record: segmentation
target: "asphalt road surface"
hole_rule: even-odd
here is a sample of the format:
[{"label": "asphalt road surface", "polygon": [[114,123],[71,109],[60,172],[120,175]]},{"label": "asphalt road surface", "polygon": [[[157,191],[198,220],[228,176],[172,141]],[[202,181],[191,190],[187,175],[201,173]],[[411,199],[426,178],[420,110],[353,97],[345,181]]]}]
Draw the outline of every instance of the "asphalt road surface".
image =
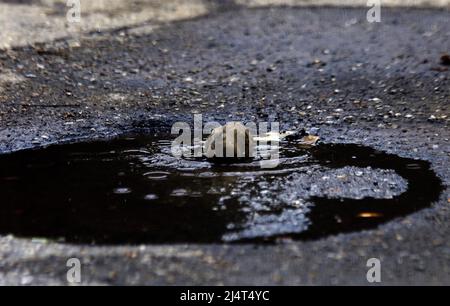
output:
[{"label": "asphalt road surface", "polygon": [[[191,122],[194,112],[222,122],[233,120],[251,121],[260,118],[279,121],[285,129],[302,127],[315,130],[324,142],[353,143],[362,144],[401,156],[429,161],[445,187],[440,199],[429,208],[384,224],[375,229],[309,241],[287,241],[273,245],[181,244],[101,247],[68,244],[9,236],[0,236],[0,284],[66,284],[66,260],[74,256],[82,260],[82,284],[225,285],[366,284],[367,260],[374,257],[382,262],[382,285],[450,284],[450,103],[450,88],[448,54],[450,50],[450,17],[447,1],[436,1],[441,7],[413,8],[383,7],[381,23],[368,23],[366,19],[367,8],[288,6],[278,5],[277,1],[244,6],[240,1],[194,1],[190,4],[133,1],[126,7],[110,4],[107,12],[89,6],[81,25],[69,26],[64,22],[66,7],[58,1],[0,1],[2,24],[7,30],[0,34],[0,146],[3,153],[55,143],[114,136],[134,129],[167,130],[173,122],[180,120]],[[10,14],[24,17],[20,24]]]}]

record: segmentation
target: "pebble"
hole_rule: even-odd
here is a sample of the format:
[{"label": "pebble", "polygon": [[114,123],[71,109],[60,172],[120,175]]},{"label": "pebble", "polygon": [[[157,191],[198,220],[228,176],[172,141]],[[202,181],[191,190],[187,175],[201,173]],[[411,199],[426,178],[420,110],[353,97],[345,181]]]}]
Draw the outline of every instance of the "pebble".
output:
[{"label": "pebble", "polygon": [[356,177],[357,176],[360,177],[364,174],[363,173],[362,171],[359,171],[355,172]]}]

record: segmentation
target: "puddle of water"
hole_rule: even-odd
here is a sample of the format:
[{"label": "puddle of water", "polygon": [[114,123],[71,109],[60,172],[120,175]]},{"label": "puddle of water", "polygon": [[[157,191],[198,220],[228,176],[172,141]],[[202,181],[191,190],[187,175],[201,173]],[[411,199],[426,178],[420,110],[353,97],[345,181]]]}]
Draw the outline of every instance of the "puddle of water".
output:
[{"label": "puddle of water", "polygon": [[323,144],[310,148],[303,147],[294,141],[282,143],[280,166],[274,169],[261,169],[258,162],[214,164],[206,160],[178,159],[171,157],[169,137],[141,136],[128,136],[112,140],[53,146],[45,149],[24,151],[0,156],[0,190],[2,197],[0,208],[0,233],[26,237],[42,237],[74,243],[109,244],[171,243],[182,242],[208,243],[219,242],[271,242],[280,239],[314,239],[333,234],[369,229],[394,218],[406,215],[428,206],[438,198],[442,189],[441,182],[431,170],[429,163],[388,154],[363,146],[339,144]]}]

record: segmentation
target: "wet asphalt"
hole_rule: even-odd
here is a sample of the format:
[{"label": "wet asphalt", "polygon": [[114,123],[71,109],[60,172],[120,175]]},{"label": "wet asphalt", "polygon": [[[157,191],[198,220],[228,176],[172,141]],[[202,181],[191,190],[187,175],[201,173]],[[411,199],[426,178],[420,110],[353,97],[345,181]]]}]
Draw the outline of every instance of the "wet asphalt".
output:
[{"label": "wet asphalt", "polygon": [[178,21],[149,23],[90,32],[72,39],[50,39],[42,43],[32,43],[0,51],[0,151],[4,153],[77,140],[111,137],[131,130],[146,133],[169,130],[172,123],[180,120],[190,122],[196,113],[217,121],[278,121],[284,129],[303,128],[314,131],[325,142],[361,144],[401,156],[429,161],[444,187],[440,199],[429,208],[389,222],[375,229],[309,241],[287,241],[274,245],[185,244],[100,247],[84,245],[57,244],[41,239],[23,239],[10,236],[0,236],[0,284],[66,284],[67,258],[78,257],[83,265],[83,284],[217,285],[287,285],[310,284],[366,285],[367,260],[374,257],[382,260],[382,284],[406,285],[417,284],[450,285],[450,191],[449,187],[450,175],[450,95],[449,66],[445,56],[450,52],[450,15],[447,9],[384,8],[381,23],[367,23],[366,9],[321,7],[308,8],[280,7],[247,8],[218,1],[203,15]]}]

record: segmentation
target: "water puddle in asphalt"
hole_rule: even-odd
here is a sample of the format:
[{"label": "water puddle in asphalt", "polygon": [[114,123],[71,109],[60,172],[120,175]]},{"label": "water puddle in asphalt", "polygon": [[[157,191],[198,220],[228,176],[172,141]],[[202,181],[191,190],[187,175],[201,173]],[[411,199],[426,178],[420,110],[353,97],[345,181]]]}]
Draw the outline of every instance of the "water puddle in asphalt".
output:
[{"label": "water puddle in asphalt", "polygon": [[261,169],[258,162],[214,164],[202,159],[175,159],[170,152],[170,137],[140,136],[121,137],[113,140],[50,146],[44,149],[23,151],[0,156],[0,234],[10,234],[20,237],[40,237],[70,243],[111,244],[173,243],[182,242],[204,243],[225,242],[272,242],[294,239],[313,239],[335,234],[373,228],[389,220],[409,214],[426,207],[437,201],[442,190],[441,182],[432,171],[428,162],[399,157],[362,146],[347,144],[321,144],[306,149],[294,141],[282,143],[280,165],[274,169]]}]

